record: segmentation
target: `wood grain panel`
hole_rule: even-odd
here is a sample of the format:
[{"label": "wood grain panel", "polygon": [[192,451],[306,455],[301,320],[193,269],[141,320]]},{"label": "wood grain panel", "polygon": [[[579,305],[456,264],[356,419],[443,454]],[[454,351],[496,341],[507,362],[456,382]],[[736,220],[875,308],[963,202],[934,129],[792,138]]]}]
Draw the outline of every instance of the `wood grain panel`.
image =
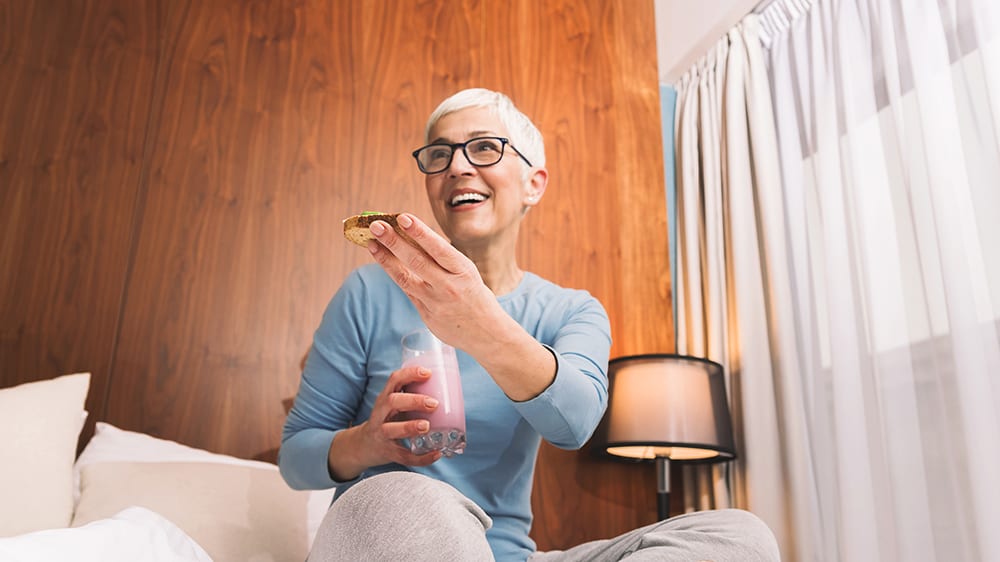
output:
[{"label": "wood grain panel", "polygon": [[[6,317],[0,323],[0,376],[5,384],[76,370],[93,370],[98,376],[88,404],[96,419],[223,453],[274,460],[288,399],[296,392],[302,360],[325,305],[348,272],[371,258],[341,238],[341,218],[364,209],[407,210],[433,221],[409,151],[422,143],[425,116],[447,95],[463,87],[484,86],[507,92],[545,134],[552,182],[543,203],[526,218],[520,265],[562,285],[588,289],[605,304],[611,319],[615,355],[673,350],[652,1],[646,0],[446,1],[207,0],[74,2],[0,0],[0,75],[12,85],[0,89],[0,297]],[[562,548],[629,530],[654,519],[652,466],[632,466],[543,445],[536,475],[534,536],[542,549]]]},{"label": "wood grain panel", "polygon": [[87,408],[93,413],[102,410],[127,267],[155,67],[156,15],[129,0],[62,2],[0,2],[0,148],[0,311],[0,387],[84,370],[93,373]]},{"label": "wood grain panel", "polygon": [[351,105],[340,101],[338,90],[351,90],[347,58],[330,56],[333,18],[327,3],[243,2],[172,3],[165,35],[163,103],[155,123],[147,200],[115,368],[123,377],[112,391],[107,417],[114,423],[217,451],[245,457],[273,457],[284,415],[282,400],[294,395],[300,362],[309,347],[311,333],[332,290],[361,256],[341,254],[340,217],[356,190],[349,187],[354,168],[337,157],[337,126],[349,130]]},{"label": "wood grain panel", "polygon": [[[408,153],[422,142],[422,122],[433,103],[427,63],[415,64],[411,55],[434,41],[413,29],[432,29],[439,20],[467,37],[466,19],[444,16],[443,4],[375,3],[299,2],[289,11],[282,2],[237,3],[220,1],[177,4],[168,17],[163,105],[155,125],[148,198],[115,370],[124,374],[113,390],[107,417],[113,423],[231,454],[274,460],[286,401],[297,389],[301,362],[326,303],[349,271],[371,258],[341,237],[341,218],[365,209],[409,210],[431,220],[421,180]],[[462,41],[450,42],[462,52]]]},{"label": "wood grain panel", "polygon": [[667,232],[666,201],[659,91],[655,56],[637,55],[656,52],[655,29],[650,24],[655,18],[652,3],[638,4],[624,2],[615,4],[611,16],[606,21],[614,46],[614,76],[610,79],[614,100],[614,115],[611,121],[617,172],[614,184],[619,203],[619,239],[623,273],[617,293],[623,315],[617,331],[620,345],[615,348],[616,355],[674,351],[674,332]]}]

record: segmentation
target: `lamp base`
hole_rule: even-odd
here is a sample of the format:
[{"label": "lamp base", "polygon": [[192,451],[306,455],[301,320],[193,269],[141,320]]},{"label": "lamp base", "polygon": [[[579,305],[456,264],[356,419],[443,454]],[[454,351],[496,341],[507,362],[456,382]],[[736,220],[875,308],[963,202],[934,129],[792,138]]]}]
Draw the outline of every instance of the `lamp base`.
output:
[{"label": "lamp base", "polygon": [[658,520],[662,521],[668,519],[670,516],[669,499],[670,495],[669,492],[658,492],[657,497],[657,508]]},{"label": "lamp base", "polygon": [[662,521],[669,518],[670,506],[669,507],[670,486],[669,459],[665,457],[659,456],[656,459],[657,484],[658,486],[657,495],[657,507],[658,519]]}]

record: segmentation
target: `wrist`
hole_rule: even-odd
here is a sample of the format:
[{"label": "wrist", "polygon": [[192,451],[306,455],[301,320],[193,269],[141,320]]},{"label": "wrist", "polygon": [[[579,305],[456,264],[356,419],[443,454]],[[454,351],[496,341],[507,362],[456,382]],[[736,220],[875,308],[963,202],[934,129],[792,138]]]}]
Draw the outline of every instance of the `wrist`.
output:
[{"label": "wrist", "polygon": [[363,453],[364,448],[356,445],[357,438],[362,428],[363,424],[351,427],[339,432],[335,435],[328,452],[328,469],[332,479],[339,482],[345,482],[357,478],[369,465],[360,457]]},{"label": "wrist", "polygon": [[475,329],[466,331],[470,336],[467,345],[458,346],[464,351],[475,358],[482,365],[509,354],[511,350],[518,349],[529,341],[538,343],[496,302],[495,313],[486,315],[473,325]]}]

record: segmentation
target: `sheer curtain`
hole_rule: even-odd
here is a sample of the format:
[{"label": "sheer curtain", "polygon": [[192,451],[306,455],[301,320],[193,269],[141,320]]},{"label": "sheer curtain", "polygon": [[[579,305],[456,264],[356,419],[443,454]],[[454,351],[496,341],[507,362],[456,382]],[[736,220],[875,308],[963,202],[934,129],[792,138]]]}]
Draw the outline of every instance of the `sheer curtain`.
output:
[{"label": "sheer curtain", "polygon": [[[779,440],[777,389],[775,385],[775,361],[768,342],[769,299],[762,277],[767,267],[783,267],[782,263],[770,265],[761,228],[781,227],[779,163],[767,74],[757,17],[751,14],[720,40],[712,50],[683,76],[677,85],[675,144],[677,153],[677,246],[674,301],[678,352],[713,359],[725,368],[740,461],[729,466],[716,465],[683,467],[686,509],[691,510],[735,506],[750,507],[770,523],[787,520],[786,499],[763,491],[782,489],[788,457]],[[787,303],[783,315],[791,315]],[[762,216],[773,219],[762,223]]]},{"label": "sheer curtain", "polygon": [[[723,91],[721,108],[732,108],[728,78],[678,85],[678,273],[677,292],[679,349],[724,360],[728,367],[743,441],[733,480],[733,503],[762,515],[777,533],[785,560],[1000,560],[1000,423],[1000,61],[1000,4],[993,0],[778,0],[740,25],[759,27],[773,112],[772,125],[751,120],[749,133],[739,133],[738,112],[691,111],[686,95]],[[780,180],[741,184],[732,177],[733,156],[749,138],[752,177],[766,148],[752,142],[776,131]],[[721,131],[715,144],[702,128]]]},{"label": "sheer curtain", "polygon": [[[820,1],[800,17],[768,18],[768,56],[779,139],[794,288],[793,300],[800,339],[796,343],[802,360],[821,534],[813,530],[824,559],[937,560],[1000,560],[1000,488],[994,480],[1000,468],[1000,345],[997,320],[1000,316],[1000,149],[1000,8],[994,0]],[[776,16],[793,4],[781,1],[771,9]]]}]

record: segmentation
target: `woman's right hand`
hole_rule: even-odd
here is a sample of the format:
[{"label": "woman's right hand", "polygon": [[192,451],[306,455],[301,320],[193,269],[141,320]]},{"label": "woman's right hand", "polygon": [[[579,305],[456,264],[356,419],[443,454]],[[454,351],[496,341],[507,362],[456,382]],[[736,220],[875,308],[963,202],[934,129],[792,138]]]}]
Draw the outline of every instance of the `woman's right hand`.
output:
[{"label": "woman's right hand", "polygon": [[404,412],[433,412],[438,406],[437,401],[427,395],[402,392],[405,386],[412,383],[426,381],[432,373],[426,368],[412,366],[393,371],[381,393],[377,396],[368,420],[337,434],[331,445],[328,457],[329,471],[334,480],[345,481],[355,478],[368,468],[389,463],[396,463],[408,466],[426,466],[442,458],[438,450],[417,456],[400,444],[399,440],[425,434],[429,431],[429,423],[425,420],[400,420],[400,414]]}]

